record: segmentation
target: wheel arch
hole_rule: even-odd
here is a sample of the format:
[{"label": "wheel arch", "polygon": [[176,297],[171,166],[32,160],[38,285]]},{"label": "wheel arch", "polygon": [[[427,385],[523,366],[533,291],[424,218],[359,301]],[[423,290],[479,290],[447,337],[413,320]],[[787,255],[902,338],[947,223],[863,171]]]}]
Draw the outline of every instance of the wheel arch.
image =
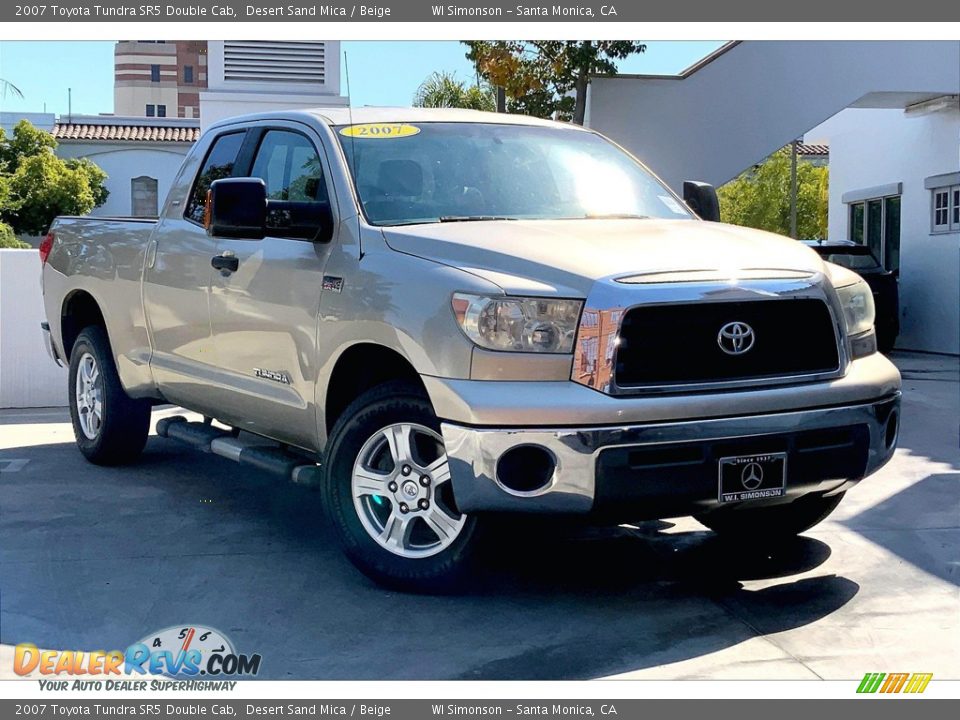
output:
[{"label": "wheel arch", "polygon": [[106,335],[109,343],[109,333],[103,313],[97,300],[87,290],[77,289],[67,295],[62,304],[60,321],[61,337],[65,359],[68,362],[77,338],[84,328],[93,325],[101,327]]},{"label": "wheel arch", "polygon": [[320,425],[325,439],[348,405],[362,393],[372,388],[390,381],[408,381],[419,387],[427,395],[426,390],[419,374],[410,360],[396,350],[375,342],[359,342],[346,347],[338,357],[330,374],[320,412],[322,417]]}]

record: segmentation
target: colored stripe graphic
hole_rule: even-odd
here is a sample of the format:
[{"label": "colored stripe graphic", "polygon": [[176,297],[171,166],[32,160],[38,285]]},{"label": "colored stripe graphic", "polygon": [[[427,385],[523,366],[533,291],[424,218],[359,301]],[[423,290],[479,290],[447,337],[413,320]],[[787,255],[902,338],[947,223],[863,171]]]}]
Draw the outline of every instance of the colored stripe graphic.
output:
[{"label": "colored stripe graphic", "polygon": [[932,678],[932,673],[914,673],[904,692],[909,693],[923,693]]},{"label": "colored stripe graphic", "polygon": [[856,692],[863,694],[882,693],[886,694],[907,693],[915,694],[923,693],[932,678],[933,673],[866,673],[860,683]]},{"label": "colored stripe graphic", "polygon": [[857,690],[857,693],[872,693],[876,692],[885,676],[885,673],[866,673]]},{"label": "colored stripe graphic", "polygon": [[880,690],[881,693],[896,693],[900,692],[910,674],[906,673],[892,673],[888,675],[886,680]]}]

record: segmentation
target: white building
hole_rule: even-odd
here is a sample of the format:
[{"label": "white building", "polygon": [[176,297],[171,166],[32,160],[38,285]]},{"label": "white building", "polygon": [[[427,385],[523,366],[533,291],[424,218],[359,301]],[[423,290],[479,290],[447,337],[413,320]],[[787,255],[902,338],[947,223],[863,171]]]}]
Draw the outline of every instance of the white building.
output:
[{"label": "white building", "polygon": [[340,45],[338,41],[297,42],[293,41],[227,41],[208,41],[207,54],[207,89],[200,92],[200,117],[203,129],[221,119],[248,113],[285,109],[297,109],[321,107],[345,107],[349,98],[340,95]]},{"label": "white building", "polygon": [[901,271],[901,326],[900,347],[956,354],[960,341],[960,178],[960,105],[956,95],[902,109],[847,109],[805,135],[806,139],[829,141],[831,150],[830,171],[829,236],[836,239],[849,239],[869,245],[887,268]]},{"label": "white building", "polygon": [[71,123],[61,118],[51,131],[58,143],[57,155],[64,158],[88,158],[107,173],[106,187],[110,194],[105,204],[93,210],[93,215],[140,216],[156,216],[186,154],[199,137],[199,120],[168,118],[126,118],[111,116],[74,116]]},{"label": "white building", "polygon": [[0,112],[0,126],[5,132],[8,138],[12,134],[15,127],[21,120],[26,120],[39,129],[50,132],[57,121],[54,113],[36,112],[21,113],[15,112]]},{"label": "white building", "polygon": [[960,84],[960,42],[892,42],[732,42],[677,76],[621,76],[594,79],[590,86],[587,124],[615,139],[644,160],[677,190],[684,179],[697,179],[721,185],[794,139],[829,144],[830,168],[829,237],[869,243],[888,268],[901,271],[901,329],[899,348],[960,354],[960,110],[956,99]]}]

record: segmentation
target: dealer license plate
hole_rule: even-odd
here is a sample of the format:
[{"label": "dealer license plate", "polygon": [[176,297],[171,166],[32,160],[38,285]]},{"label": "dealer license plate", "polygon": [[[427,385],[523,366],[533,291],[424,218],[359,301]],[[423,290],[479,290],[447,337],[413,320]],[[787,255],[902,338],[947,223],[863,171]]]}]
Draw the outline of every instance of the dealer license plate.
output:
[{"label": "dealer license plate", "polygon": [[719,502],[724,503],[778,497],[783,496],[785,492],[787,453],[762,454],[719,458]]}]

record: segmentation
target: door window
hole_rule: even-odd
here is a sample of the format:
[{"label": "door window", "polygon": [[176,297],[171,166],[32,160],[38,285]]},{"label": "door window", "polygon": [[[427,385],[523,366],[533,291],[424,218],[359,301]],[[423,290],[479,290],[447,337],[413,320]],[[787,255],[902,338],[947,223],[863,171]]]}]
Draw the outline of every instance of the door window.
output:
[{"label": "door window", "polygon": [[297,132],[282,130],[269,130],[264,135],[256,154],[250,175],[264,180],[268,200],[280,202],[272,204],[267,217],[267,229],[269,234],[282,237],[313,239],[329,224],[329,200],[320,159],[313,143],[305,136]]},{"label": "door window", "polygon": [[251,175],[263,179],[265,183],[268,199],[298,201],[326,201],[326,189],[319,157],[312,143],[304,136],[295,132],[279,130],[271,130],[264,135],[253,164]]},{"label": "door window", "polygon": [[207,193],[212,183],[216,180],[232,176],[235,163],[246,133],[242,131],[222,135],[215,139],[206,157],[196,180],[185,210],[185,218],[196,223],[202,223],[204,214]]}]

